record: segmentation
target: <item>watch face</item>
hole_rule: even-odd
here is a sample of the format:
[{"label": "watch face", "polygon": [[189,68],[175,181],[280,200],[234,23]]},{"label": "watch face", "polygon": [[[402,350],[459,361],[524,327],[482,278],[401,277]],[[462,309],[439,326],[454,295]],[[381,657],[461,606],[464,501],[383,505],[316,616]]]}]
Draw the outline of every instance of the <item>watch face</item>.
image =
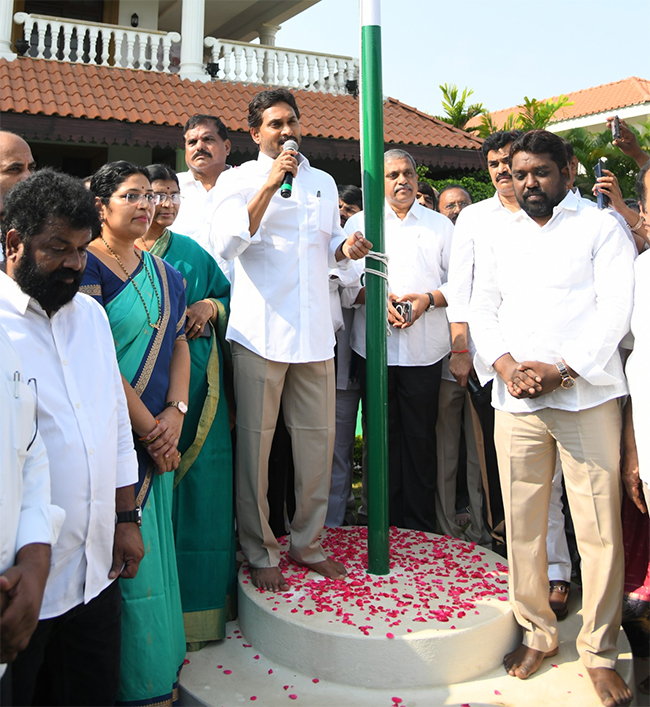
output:
[{"label": "watch face", "polygon": [[573,387],[575,383],[574,379],[569,377],[570,378],[563,379],[561,383],[561,387],[565,388],[563,389],[568,389]]},{"label": "watch face", "polygon": [[179,402],[177,407],[181,413],[186,414],[188,410],[188,406],[183,402]]}]

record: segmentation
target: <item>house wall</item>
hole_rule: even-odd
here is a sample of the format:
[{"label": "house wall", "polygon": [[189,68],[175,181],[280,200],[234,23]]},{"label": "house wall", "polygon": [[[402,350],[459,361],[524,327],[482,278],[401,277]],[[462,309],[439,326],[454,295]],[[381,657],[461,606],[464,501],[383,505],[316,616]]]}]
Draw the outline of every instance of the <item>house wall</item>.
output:
[{"label": "house wall", "polygon": [[139,18],[138,28],[158,30],[159,0],[121,0],[119,5],[118,24],[124,26],[131,26],[131,17],[133,13],[137,14]]}]

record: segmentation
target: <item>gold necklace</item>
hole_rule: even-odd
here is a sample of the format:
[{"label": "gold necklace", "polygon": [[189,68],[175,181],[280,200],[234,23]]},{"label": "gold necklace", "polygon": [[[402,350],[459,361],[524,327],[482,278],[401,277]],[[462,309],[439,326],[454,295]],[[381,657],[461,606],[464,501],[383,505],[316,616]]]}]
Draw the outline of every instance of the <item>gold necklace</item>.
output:
[{"label": "gold necklace", "polygon": [[155,324],[151,321],[150,313],[143,296],[136,283],[127,270],[119,257],[113,250],[102,236],[101,240],[109,252],[114,258],[122,269],[128,279],[134,287],[144,307],[148,322],[151,327],[155,329],[159,329],[162,313],[162,309],[159,295],[151,274],[148,268],[144,257],[137,256],[141,261],[144,268],[147,274],[153,289],[157,300],[159,312],[159,316]]}]

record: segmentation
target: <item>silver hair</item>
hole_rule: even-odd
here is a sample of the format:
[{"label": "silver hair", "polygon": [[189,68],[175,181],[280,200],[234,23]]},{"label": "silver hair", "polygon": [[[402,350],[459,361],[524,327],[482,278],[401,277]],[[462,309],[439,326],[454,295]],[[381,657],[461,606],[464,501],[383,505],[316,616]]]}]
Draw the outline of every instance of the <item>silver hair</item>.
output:
[{"label": "silver hair", "polygon": [[385,152],[384,157],[384,162],[396,160],[407,159],[411,164],[415,172],[417,170],[417,166],[415,161],[411,154],[404,150],[400,149],[392,149]]}]

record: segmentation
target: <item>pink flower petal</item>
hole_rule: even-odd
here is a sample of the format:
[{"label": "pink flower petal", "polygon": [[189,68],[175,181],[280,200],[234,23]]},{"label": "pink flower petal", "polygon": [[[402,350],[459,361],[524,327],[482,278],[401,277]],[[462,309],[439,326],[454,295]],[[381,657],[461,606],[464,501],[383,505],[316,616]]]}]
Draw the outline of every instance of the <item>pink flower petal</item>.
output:
[{"label": "pink flower petal", "polygon": [[224,674],[228,675],[232,674],[232,670],[227,669],[227,670],[222,671],[224,672]]},{"label": "pink flower petal", "polygon": [[185,658],[183,662],[183,666],[184,665],[190,664],[190,660],[186,658]]},{"label": "pink flower petal", "polygon": [[387,634],[386,632],[386,637],[389,639],[394,639],[394,634],[390,632],[388,632]]},{"label": "pink flower petal", "polygon": [[502,693],[498,690],[494,690],[494,694],[497,695],[501,695]]},{"label": "pink flower petal", "polygon": [[402,698],[398,697],[393,697],[391,698],[394,704],[401,704],[402,702]]},{"label": "pink flower petal", "polygon": [[250,700],[253,701],[257,700],[257,697],[256,696],[252,696],[251,695]]},{"label": "pink flower petal", "polygon": [[293,700],[295,700],[297,699],[297,695],[295,694],[289,694],[289,698]]},{"label": "pink flower petal", "polygon": [[320,682],[318,678],[314,678],[313,680],[312,678],[312,682],[316,684]]},{"label": "pink flower petal", "polygon": [[259,660],[260,658],[260,656],[259,655],[255,655],[254,658],[255,660]]}]

